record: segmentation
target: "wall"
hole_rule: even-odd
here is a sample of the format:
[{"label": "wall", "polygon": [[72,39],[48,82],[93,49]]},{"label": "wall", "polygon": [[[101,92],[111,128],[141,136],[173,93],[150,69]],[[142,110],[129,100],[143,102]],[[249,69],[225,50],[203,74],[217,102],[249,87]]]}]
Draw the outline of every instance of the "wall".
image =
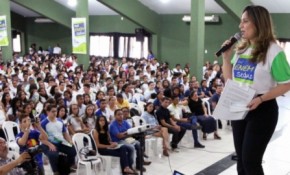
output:
[{"label": "wall", "polygon": [[290,39],[290,14],[272,14],[273,24],[274,24],[274,28],[277,38],[286,38]]},{"label": "wall", "polygon": [[37,50],[40,45],[45,51],[49,46],[53,47],[58,43],[62,49],[62,53],[67,53],[67,54],[71,53],[71,44],[72,46],[71,37],[71,30],[68,28],[63,26],[56,23],[36,23],[34,22],[34,18],[26,18],[26,48],[25,48],[27,52],[29,48],[32,43],[36,43],[37,45]]},{"label": "wall", "polygon": [[[190,24],[186,23],[181,20],[184,15],[162,15],[161,51],[161,56],[163,61],[167,61],[173,64],[170,65],[175,65],[179,59],[188,59],[189,41],[189,36]],[[221,22],[217,24],[213,24],[205,23],[205,49],[208,52],[204,54],[205,60],[214,60],[214,54],[218,49],[223,41],[238,31],[238,23],[233,20],[229,15],[223,15],[219,14]]]},{"label": "wall", "polygon": [[125,19],[121,20],[121,16],[117,15],[113,16],[109,16],[103,15],[105,16],[90,16],[90,32],[95,33],[115,32],[126,33],[135,33],[135,28],[139,28],[141,27],[137,25],[127,19],[123,18]]}]

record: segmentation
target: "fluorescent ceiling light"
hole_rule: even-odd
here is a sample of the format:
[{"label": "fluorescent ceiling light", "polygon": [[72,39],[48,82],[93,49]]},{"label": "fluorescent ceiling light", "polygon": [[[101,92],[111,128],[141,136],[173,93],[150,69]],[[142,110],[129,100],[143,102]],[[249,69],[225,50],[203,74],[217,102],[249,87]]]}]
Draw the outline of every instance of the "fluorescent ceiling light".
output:
[{"label": "fluorescent ceiling light", "polygon": [[171,0],[159,0],[163,3],[167,3]]},{"label": "fluorescent ceiling light", "polygon": [[75,7],[77,4],[77,0],[68,0],[67,4],[72,7]]},{"label": "fluorescent ceiling light", "polygon": [[37,18],[33,21],[36,23],[53,23],[55,22],[47,18]]},{"label": "fluorescent ceiling light", "polygon": [[[219,22],[219,16],[215,15],[210,15],[212,16],[204,16],[204,21],[207,22]],[[185,22],[190,22],[191,20],[191,16],[189,15],[183,15],[185,16],[181,19]]]}]

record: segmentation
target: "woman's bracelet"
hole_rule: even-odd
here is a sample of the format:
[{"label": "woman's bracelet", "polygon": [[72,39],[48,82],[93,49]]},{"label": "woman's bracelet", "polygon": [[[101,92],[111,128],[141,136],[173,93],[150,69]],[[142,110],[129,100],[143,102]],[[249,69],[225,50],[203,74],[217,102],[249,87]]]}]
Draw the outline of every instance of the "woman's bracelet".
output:
[{"label": "woman's bracelet", "polygon": [[262,104],[263,101],[263,98],[260,96],[258,96]]}]

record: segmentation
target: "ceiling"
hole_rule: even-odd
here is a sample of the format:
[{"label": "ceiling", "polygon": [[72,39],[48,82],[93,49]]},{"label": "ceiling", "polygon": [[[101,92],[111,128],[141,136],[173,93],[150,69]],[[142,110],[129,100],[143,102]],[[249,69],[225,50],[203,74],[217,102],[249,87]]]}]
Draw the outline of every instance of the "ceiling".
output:
[{"label": "ceiling", "polygon": [[[190,14],[190,4],[191,0],[138,0],[143,4],[152,10],[159,14]],[[290,0],[276,0],[274,4],[273,1],[269,0],[268,1],[264,0],[252,0],[253,4],[257,5],[261,5],[265,7],[272,13],[290,13]],[[118,15],[117,13],[102,4],[96,0],[89,0],[89,15]],[[21,15],[25,17],[38,17],[42,15],[40,15],[11,1],[11,9],[12,11]],[[213,0],[205,0],[205,13],[225,13],[225,11]],[[54,0],[62,5],[75,11],[75,7],[70,7],[67,3],[68,0]]]}]

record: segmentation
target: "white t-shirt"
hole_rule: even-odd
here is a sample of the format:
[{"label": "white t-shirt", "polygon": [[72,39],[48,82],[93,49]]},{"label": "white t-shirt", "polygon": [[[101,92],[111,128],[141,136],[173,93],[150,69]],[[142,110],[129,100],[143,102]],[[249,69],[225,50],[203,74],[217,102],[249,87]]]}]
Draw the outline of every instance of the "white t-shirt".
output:
[{"label": "white t-shirt", "polygon": [[249,61],[252,57],[251,52],[253,47],[249,47],[244,53],[240,54],[235,54],[232,60],[233,68],[232,72],[233,80],[247,85],[252,88],[255,89],[257,94],[263,94],[267,92],[278,84],[282,84],[285,83],[290,82],[290,68],[288,63],[284,52],[281,47],[277,43],[272,42],[269,47],[267,52],[265,64],[263,62],[257,63],[253,63]]}]

